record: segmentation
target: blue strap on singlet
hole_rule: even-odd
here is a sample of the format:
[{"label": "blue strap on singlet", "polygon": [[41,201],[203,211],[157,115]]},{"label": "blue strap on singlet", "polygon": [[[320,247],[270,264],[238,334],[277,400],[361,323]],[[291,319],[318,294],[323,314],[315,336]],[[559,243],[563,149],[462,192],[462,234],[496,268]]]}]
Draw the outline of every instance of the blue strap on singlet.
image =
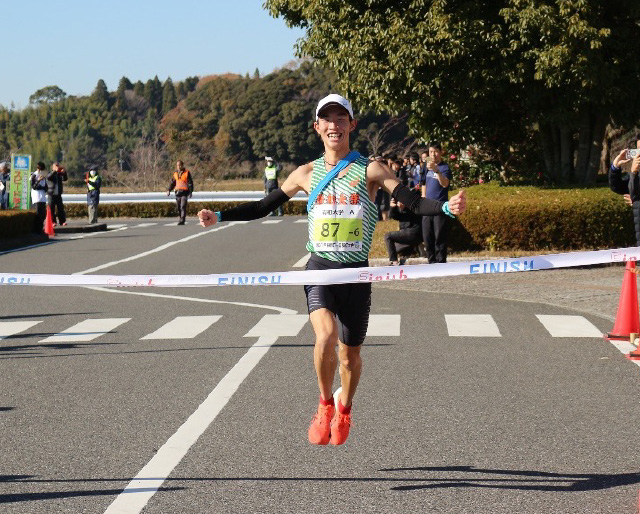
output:
[{"label": "blue strap on singlet", "polygon": [[307,210],[309,213],[318,196],[331,180],[332,180],[344,169],[360,157],[359,151],[351,151],[344,159],[340,160],[332,170],[328,172],[325,176],[309,195],[307,206]]}]

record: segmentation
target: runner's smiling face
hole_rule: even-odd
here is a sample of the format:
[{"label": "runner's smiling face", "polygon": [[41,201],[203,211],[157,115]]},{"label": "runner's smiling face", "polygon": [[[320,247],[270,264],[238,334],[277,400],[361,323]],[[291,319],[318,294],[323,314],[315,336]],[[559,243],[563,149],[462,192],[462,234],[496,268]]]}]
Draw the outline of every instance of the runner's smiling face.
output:
[{"label": "runner's smiling face", "polygon": [[349,144],[349,133],[353,131],[356,127],[356,121],[351,119],[348,112],[342,107],[338,105],[329,105],[319,113],[318,120],[313,124],[316,131],[321,137],[326,149],[330,149],[335,151],[346,147],[348,150]]}]

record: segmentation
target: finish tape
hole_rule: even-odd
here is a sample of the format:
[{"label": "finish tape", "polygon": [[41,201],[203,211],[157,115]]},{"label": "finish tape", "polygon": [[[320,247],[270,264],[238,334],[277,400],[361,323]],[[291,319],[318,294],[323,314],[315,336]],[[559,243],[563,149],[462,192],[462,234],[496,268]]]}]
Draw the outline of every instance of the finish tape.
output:
[{"label": "finish tape", "polygon": [[313,285],[396,281],[425,278],[519,272],[633,261],[640,260],[640,247],[621,248],[621,249],[566,253],[491,260],[480,260],[439,264],[351,268],[340,269],[275,272],[212,274],[206,275],[67,275],[0,273],[0,285],[57,286],[146,287],[200,287],[249,285],[253,286],[270,285]]}]

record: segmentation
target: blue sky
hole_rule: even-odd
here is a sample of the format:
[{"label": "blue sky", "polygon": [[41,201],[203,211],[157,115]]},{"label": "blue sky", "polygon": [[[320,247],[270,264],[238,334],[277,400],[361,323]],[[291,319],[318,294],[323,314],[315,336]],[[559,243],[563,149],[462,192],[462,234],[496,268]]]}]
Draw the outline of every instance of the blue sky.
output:
[{"label": "blue sky", "polygon": [[305,34],[301,29],[288,29],[283,20],[272,18],[262,7],[262,0],[173,0],[110,0],[105,2],[66,0],[7,0],[2,7],[3,42],[0,46],[0,104],[9,107],[13,101],[17,109],[27,106],[29,96],[44,86],[57,85],[69,95],[89,95],[99,79],[104,79],[110,92],[115,90],[121,77],[126,76],[133,82],[140,80],[145,81],[157,75],[163,83],[169,75],[174,82],[196,75],[201,76],[231,72],[251,75],[257,67],[264,75],[294,59],[294,47],[296,40]]}]

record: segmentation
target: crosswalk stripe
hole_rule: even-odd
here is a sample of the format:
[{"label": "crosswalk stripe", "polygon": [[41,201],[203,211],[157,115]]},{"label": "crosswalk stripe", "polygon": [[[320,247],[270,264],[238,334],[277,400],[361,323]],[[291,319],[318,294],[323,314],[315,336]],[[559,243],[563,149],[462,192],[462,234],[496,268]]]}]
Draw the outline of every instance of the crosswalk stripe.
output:
[{"label": "crosswalk stripe", "polygon": [[297,336],[308,320],[308,315],[294,314],[279,314],[274,315],[270,314],[265,316],[243,337],[261,337],[266,336],[270,337],[291,336]]},{"label": "crosswalk stripe", "polygon": [[218,314],[213,316],[179,316],[164,325],[155,331],[142,337],[141,340],[158,339],[188,339],[193,338],[204,331],[221,318]]},{"label": "crosswalk stripe", "polygon": [[387,336],[389,337],[400,336],[400,327],[401,315],[370,315],[368,328],[367,331],[367,337],[376,336]]},{"label": "crosswalk stripe", "polygon": [[308,220],[307,219],[300,219],[293,222],[296,223],[306,223],[304,224],[308,223]]},{"label": "crosswalk stripe", "polygon": [[263,224],[277,224],[282,222],[282,220],[266,220],[261,223]]},{"label": "crosswalk stripe", "polygon": [[147,227],[154,226],[158,224],[157,222],[152,222],[154,223],[143,223],[135,225],[135,227]]},{"label": "crosswalk stripe", "polygon": [[602,337],[602,332],[585,318],[583,316],[565,315],[535,315],[552,337]]},{"label": "crosswalk stripe", "polygon": [[449,335],[455,337],[459,336],[464,337],[501,337],[498,327],[491,315],[487,314],[478,314],[452,315],[446,314],[445,317]]},{"label": "crosswalk stripe", "polygon": [[0,339],[2,339],[13,335],[27,330],[33,326],[43,321],[4,321],[0,323]]},{"label": "crosswalk stripe", "polygon": [[108,318],[104,319],[87,319],[67,329],[62,332],[46,338],[38,342],[46,343],[53,342],[77,342],[90,341],[113,330],[120,325],[130,320],[132,318]]}]

